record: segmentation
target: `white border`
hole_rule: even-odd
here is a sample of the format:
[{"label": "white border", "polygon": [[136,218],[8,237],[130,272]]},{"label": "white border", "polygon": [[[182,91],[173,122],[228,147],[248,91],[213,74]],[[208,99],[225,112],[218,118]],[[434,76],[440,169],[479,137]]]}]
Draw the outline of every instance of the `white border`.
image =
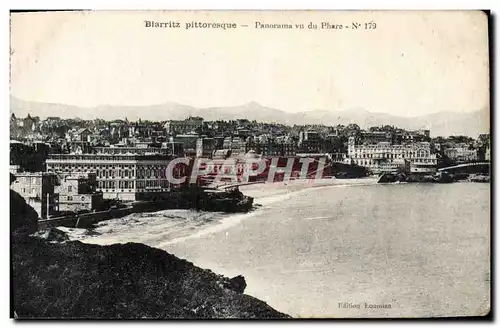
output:
[{"label": "white border", "polygon": [[[168,1],[154,0],[146,1],[134,0],[115,1],[109,0],[80,0],[70,1],[54,0],[42,2],[38,0],[22,1],[7,0],[1,2],[1,31],[0,36],[3,49],[0,53],[2,84],[1,103],[4,110],[2,117],[0,131],[3,135],[4,145],[7,145],[10,113],[8,101],[9,97],[9,68],[8,64],[9,26],[8,10],[12,9],[37,10],[50,9],[94,9],[99,10],[108,9],[121,10],[146,9],[235,9],[239,10],[250,9],[318,9],[331,10],[382,9],[405,10],[418,9],[422,10],[443,9],[453,10],[462,9],[491,9],[493,15],[499,13],[499,0],[457,0],[453,1],[419,0],[408,1],[388,0],[373,1],[352,0],[339,3],[315,0],[290,0],[286,1],[266,0],[245,0],[241,1],[215,0],[209,2],[201,0]],[[14,324],[13,320],[7,319],[9,315],[10,287],[9,239],[6,231],[9,231],[9,216],[7,208],[1,221],[4,234],[2,239],[3,245],[0,262],[2,266],[1,274],[2,290],[1,306],[3,323],[10,325]],[[6,166],[9,156],[8,147],[2,147],[2,165]],[[7,186],[7,167],[5,167],[0,175],[2,185]],[[353,323],[332,320],[331,325],[342,326]],[[4,204],[8,204],[8,193],[6,188],[2,189]],[[494,135],[494,157],[497,153],[498,138]],[[360,321],[357,325],[367,325],[375,322],[371,321],[365,322]],[[495,32],[495,44],[498,44],[498,32]],[[260,325],[269,325],[274,323],[259,322]],[[494,278],[497,286],[498,269]],[[386,325],[390,322],[382,321],[378,324]],[[140,323],[129,323],[133,326],[143,325]],[[499,197],[497,193],[494,201],[498,203]],[[427,323],[423,322],[411,322],[418,325]],[[241,322],[234,322],[229,325],[239,325]],[[495,122],[498,130],[498,114]],[[314,322],[302,322],[308,325],[314,324]],[[168,326],[177,323],[168,321]],[[95,324],[92,322],[76,324]],[[496,108],[495,104],[491,104],[491,108]],[[211,323],[218,325],[219,321]],[[465,323],[470,326],[475,323]],[[499,169],[495,162],[495,169]],[[498,63],[494,64],[498,69]],[[55,322],[49,322],[50,326]],[[397,325],[404,323],[400,321]],[[498,91],[496,87],[494,91]]]},{"label": "white border", "polygon": [[147,1],[129,0],[122,1],[116,0],[90,0],[84,1],[78,0],[69,2],[51,0],[42,2],[34,0],[14,1],[9,0],[5,3],[12,9],[124,9],[234,9],[343,9],[347,10],[358,9],[421,9],[487,9],[495,7],[496,0],[479,0],[475,1],[467,0],[429,0],[415,1],[381,0],[377,1],[355,0],[345,1],[341,3],[321,0],[289,0],[285,1],[271,0],[255,0],[251,1],[247,0],[234,1],[226,0],[214,0],[209,2],[201,0],[151,0]]}]

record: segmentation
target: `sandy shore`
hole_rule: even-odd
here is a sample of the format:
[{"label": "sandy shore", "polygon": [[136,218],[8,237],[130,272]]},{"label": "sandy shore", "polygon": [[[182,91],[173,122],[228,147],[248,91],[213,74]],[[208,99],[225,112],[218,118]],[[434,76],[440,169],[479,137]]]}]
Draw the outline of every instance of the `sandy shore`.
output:
[{"label": "sandy shore", "polygon": [[136,213],[120,218],[99,222],[94,229],[83,229],[59,227],[63,231],[67,232],[71,240],[79,240],[86,243],[92,243],[104,245],[118,243],[134,242],[143,243],[150,246],[154,246],[166,240],[171,240],[187,236],[211,224],[216,224],[229,215],[223,213],[203,212],[199,212],[192,210],[165,210],[161,211],[148,213]]},{"label": "sandy shore", "polygon": [[95,229],[59,228],[69,234],[71,240],[79,240],[86,243],[92,243],[104,245],[118,243],[136,242],[155,247],[161,248],[169,244],[182,241],[188,238],[194,238],[226,229],[258,213],[260,207],[286,199],[293,194],[312,188],[346,185],[364,185],[377,183],[375,178],[364,178],[362,179],[333,179],[311,180],[291,180],[287,182],[262,183],[240,186],[240,190],[246,195],[254,197],[255,210],[245,214],[229,214],[217,212],[200,212],[192,210],[166,210],[150,213],[137,213],[120,218],[99,222]]},{"label": "sandy shore", "polygon": [[269,197],[282,195],[307,189],[312,188],[346,185],[362,185],[375,184],[378,178],[374,178],[368,177],[369,178],[349,179],[322,179],[292,180],[285,182],[263,183],[250,184],[239,187],[240,191],[249,196],[254,197],[254,203],[258,203],[264,205],[262,202],[266,202]]}]

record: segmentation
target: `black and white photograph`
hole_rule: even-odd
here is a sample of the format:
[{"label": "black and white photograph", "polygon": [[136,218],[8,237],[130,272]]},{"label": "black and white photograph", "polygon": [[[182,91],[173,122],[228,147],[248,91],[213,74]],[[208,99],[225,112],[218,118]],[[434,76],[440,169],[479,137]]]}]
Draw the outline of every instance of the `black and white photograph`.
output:
[{"label": "black and white photograph", "polygon": [[10,317],[17,320],[48,319],[337,319],[464,318],[491,316],[491,249],[492,237],[490,91],[490,12],[478,10],[95,10],[61,11],[10,11],[9,117],[10,133]]}]

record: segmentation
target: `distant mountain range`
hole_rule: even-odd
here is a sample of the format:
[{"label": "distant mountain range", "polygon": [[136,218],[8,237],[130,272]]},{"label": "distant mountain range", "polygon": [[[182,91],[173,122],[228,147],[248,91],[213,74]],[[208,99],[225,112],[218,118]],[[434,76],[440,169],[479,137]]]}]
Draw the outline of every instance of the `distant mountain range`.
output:
[{"label": "distant mountain range", "polygon": [[291,113],[276,109],[263,106],[255,102],[251,102],[240,106],[200,108],[169,102],[163,104],[146,106],[101,106],[86,108],[69,105],[49,103],[29,102],[11,97],[10,109],[17,117],[24,117],[28,114],[41,117],[56,116],[63,118],[102,119],[108,120],[129,118],[132,122],[139,119],[146,120],[162,121],[172,119],[177,120],[184,119],[190,116],[199,116],[207,120],[225,120],[244,119],[255,120],[259,122],[278,123],[290,125],[318,124],[331,125],[356,123],[363,128],[367,128],[371,126],[392,125],[405,129],[415,129],[427,128],[431,130],[431,136],[466,135],[475,138],[482,133],[489,133],[490,129],[489,110],[486,108],[469,113],[441,112],[415,117],[403,117],[382,113],[371,112],[361,108],[354,108],[346,110],[315,110],[295,113]]}]

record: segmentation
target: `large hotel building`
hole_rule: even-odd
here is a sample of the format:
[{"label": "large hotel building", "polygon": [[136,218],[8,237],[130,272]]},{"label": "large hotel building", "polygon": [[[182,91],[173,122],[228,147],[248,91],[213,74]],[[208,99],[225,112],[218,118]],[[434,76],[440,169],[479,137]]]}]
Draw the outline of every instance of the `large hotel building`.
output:
[{"label": "large hotel building", "polygon": [[392,144],[389,142],[381,142],[374,144],[366,144],[356,145],[354,137],[350,137],[348,141],[348,152],[345,160],[351,164],[356,164],[365,167],[374,173],[378,174],[384,172],[394,172],[400,169],[413,174],[432,174],[436,172],[437,168],[437,158],[435,154],[431,154],[430,142],[419,142],[407,144]]},{"label": "large hotel building", "polygon": [[[112,199],[116,198],[126,201],[148,200],[167,192],[173,187],[178,186],[171,186],[167,178],[167,167],[173,157],[159,154],[151,155],[119,154],[52,154],[46,161],[47,171],[55,173],[60,176],[65,176],[80,173],[95,173],[97,182],[97,191],[102,191],[104,198]],[[174,177],[186,176],[187,167],[181,164],[172,168],[172,173]]]}]

